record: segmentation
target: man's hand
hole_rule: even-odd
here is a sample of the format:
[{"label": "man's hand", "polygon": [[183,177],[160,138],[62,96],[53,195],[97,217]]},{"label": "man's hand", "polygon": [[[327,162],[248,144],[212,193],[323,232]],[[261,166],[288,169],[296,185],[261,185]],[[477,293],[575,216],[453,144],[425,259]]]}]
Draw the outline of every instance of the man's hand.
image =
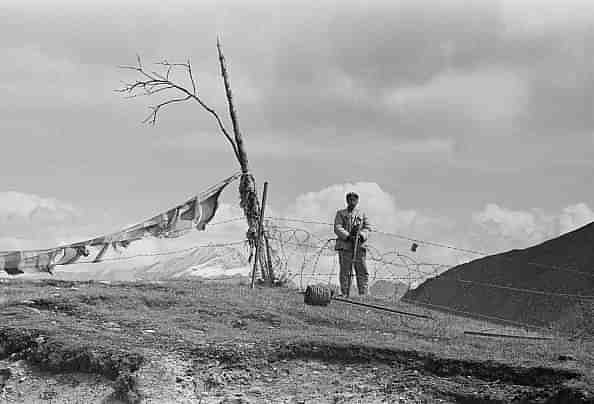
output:
[{"label": "man's hand", "polygon": [[[346,241],[349,242],[354,242],[356,238],[356,236],[355,234],[351,234],[347,237]],[[365,242],[364,241],[364,238],[362,234],[359,234],[358,242],[361,243]]]}]

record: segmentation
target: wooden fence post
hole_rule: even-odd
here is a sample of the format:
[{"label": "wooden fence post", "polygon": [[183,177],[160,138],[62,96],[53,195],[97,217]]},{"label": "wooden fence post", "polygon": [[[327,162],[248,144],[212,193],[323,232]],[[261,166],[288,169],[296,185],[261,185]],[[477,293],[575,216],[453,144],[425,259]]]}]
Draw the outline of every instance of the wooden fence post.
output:
[{"label": "wooden fence post", "polygon": [[268,275],[270,282],[271,286],[273,284],[274,280],[274,272],[272,267],[272,263],[271,252],[268,237],[264,235],[264,239],[266,248],[267,261],[268,271]]},{"label": "wooden fence post", "polygon": [[254,288],[255,282],[255,275],[257,270],[258,264],[260,257],[260,250],[262,242],[263,226],[263,221],[265,212],[266,200],[267,194],[268,182],[264,182],[264,186],[263,190],[262,201],[258,226],[257,230],[255,252],[253,269],[251,283],[251,288]]}]

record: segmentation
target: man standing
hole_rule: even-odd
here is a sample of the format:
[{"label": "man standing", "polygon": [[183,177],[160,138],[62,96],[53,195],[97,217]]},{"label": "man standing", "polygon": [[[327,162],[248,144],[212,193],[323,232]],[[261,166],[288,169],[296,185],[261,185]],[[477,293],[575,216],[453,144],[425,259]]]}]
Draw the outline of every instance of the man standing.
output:
[{"label": "man standing", "polygon": [[[366,215],[357,208],[359,198],[357,194],[353,192],[349,192],[346,196],[347,207],[337,212],[335,217],[334,226],[334,231],[338,238],[335,247],[339,254],[340,270],[340,275],[339,277],[342,295],[348,298],[350,291],[353,263],[355,268],[358,289],[359,295],[367,295],[368,273],[366,265],[366,243],[370,229],[370,226]],[[354,250],[357,244],[357,251]],[[354,252],[356,255],[353,261]]]}]

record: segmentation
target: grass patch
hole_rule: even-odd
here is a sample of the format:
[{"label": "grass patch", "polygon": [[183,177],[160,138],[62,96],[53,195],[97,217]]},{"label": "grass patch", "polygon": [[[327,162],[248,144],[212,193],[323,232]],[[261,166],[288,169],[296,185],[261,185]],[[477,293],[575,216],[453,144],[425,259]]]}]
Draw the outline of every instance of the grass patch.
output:
[{"label": "grass patch", "polygon": [[[469,377],[494,382],[551,388],[550,396],[571,385],[574,390],[594,385],[594,344],[588,340],[571,340],[554,335],[551,341],[512,340],[481,338],[463,335],[465,330],[502,332],[524,334],[528,331],[432,311],[406,304],[393,304],[394,309],[432,315],[435,321],[401,316],[336,302],[326,307],[304,306],[302,294],[282,288],[256,288],[212,282],[182,281],[151,283],[116,283],[12,280],[0,284],[0,315],[4,319],[0,329],[0,357],[22,358],[45,369],[57,371],[80,371],[98,373],[116,382],[117,391],[134,391],[134,373],[152,353],[175,353],[198,361],[214,359],[229,366],[255,366],[259,363],[299,359],[361,363],[393,363],[395,367],[405,367],[438,377]],[[572,360],[559,360],[564,355]]]}]

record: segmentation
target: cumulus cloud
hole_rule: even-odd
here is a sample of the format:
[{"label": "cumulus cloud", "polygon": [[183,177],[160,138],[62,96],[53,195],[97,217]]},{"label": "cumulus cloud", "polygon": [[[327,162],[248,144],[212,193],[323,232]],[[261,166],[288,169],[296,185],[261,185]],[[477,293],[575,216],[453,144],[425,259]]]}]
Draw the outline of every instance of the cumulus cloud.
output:
[{"label": "cumulus cloud", "polygon": [[60,201],[54,198],[45,198],[37,195],[11,191],[0,193],[0,217],[9,218],[19,218],[29,220],[33,220],[39,217],[46,216],[53,219],[60,220],[79,215],[78,210],[71,204]]},{"label": "cumulus cloud", "polygon": [[21,248],[25,249],[36,248],[45,248],[56,242],[59,235],[81,225],[83,217],[81,211],[72,204],[54,198],[13,191],[0,192],[0,240],[0,249],[12,249]]},{"label": "cumulus cloud", "polygon": [[411,227],[417,220],[421,219],[415,210],[399,209],[393,196],[383,190],[377,183],[369,182],[360,182],[356,183],[335,184],[318,191],[306,193],[298,196],[288,211],[289,215],[302,218],[312,218],[332,222],[336,211],[345,207],[345,194],[351,191],[358,193],[360,197],[359,207],[364,210],[376,227],[378,226],[384,229]]},{"label": "cumulus cloud", "polygon": [[560,214],[559,218],[560,230],[562,234],[576,229],[589,223],[594,222],[594,211],[584,202],[565,207]]},{"label": "cumulus cloud", "polygon": [[[293,203],[281,213],[286,216],[332,223],[337,210],[346,207],[345,196],[347,192],[354,191],[360,195],[359,208],[366,213],[370,221],[372,229],[379,231],[372,234],[370,243],[376,254],[388,254],[386,259],[400,262],[401,258],[398,254],[409,254],[408,262],[438,263],[449,265],[457,264],[463,257],[457,255],[453,250],[436,247],[423,246],[415,254],[410,251],[411,243],[410,238],[439,241],[455,244],[461,240],[455,236],[455,223],[445,217],[399,206],[395,196],[384,190],[379,184],[371,182],[357,182],[355,183],[335,184],[319,190],[299,195]],[[297,223],[292,226],[306,229],[324,239],[335,237],[331,226],[320,226]],[[405,276],[409,273],[407,267],[385,266],[370,263],[373,268],[383,272],[376,276]],[[326,258],[326,269],[337,266],[332,256]]]},{"label": "cumulus cloud", "polygon": [[541,212],[535,210],[529,211],[524,211],[507,209],[493,203],[486,205],[482,211],[472,215],[473,221],[490,235],[501,237],[514,242],[533,242],[540,241],[552,232],[551,224],[551,220]]},{"label": "cumulus cloud", "polygon": [[494,203],[488,203],[483,210],[472,214],[472,222],[484,232],[482,235],[483,241],[490,239],[492,244],[496,249],[515,248],[524,248],[578,228],[594,221],[594,213],[586,203],[579,203],[567,206],[559,212],[546,212],[542,209],[514,210],[506,208]]}]

